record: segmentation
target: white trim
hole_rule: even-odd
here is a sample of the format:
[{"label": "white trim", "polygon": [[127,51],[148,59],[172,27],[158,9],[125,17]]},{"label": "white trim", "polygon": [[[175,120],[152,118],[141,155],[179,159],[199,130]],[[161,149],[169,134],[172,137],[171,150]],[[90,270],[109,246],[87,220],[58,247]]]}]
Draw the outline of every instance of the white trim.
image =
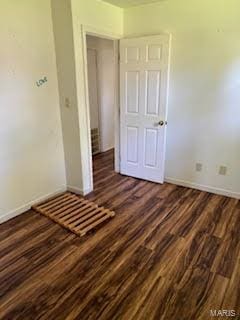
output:
[{"label": "white trim", "polygon": [[240,199],[240,193],[229,190],[227,190],[210,186],[203,185],[188,181],[181,180],[168,177],[166,177],[165,180],[165,182],[191,188],[196,189],[203,191],[209,192],[215,194],[221,195],[233,198]]},{"label": "white trim", "polygon": [[111,32],[107,29],[102,28],[98,28],[88,25],[82,25],[82,29],[84,33],[90,35],[106,39],[114,40],[122,38],[122,35]]},{"label": "white trim", "polygon": [[120,73],[119,56],[119,41],[114,41],[114,52],[115,82],[114,107],[114,159],[115,163],[114,164],[115,172],[119,173],[120,171],[120,84],[119,77]]},{"label": "white trim", "polygon": [[1,224],[23,213],[31,209],[32,206],[45,201],[62,193],[66,191],[66,186],[62,186],[62,187],[53,192],[40,197],[20,207],[9,212],[3,216],[0,217],[0,224]]},{"label": "white trim", "polygon": [[72,186],[68,185],[67,187],[67,191],[81,195],[83,195],[83,190],[79,188]]},{"label": "white trim", "polygon": [[[89,96],[88,79],[88,75],[87,54],[87,37],[86,39],[87,33],[83,25],[81,25],[82,48],[83,62],[83,72],[85,96],[84,99],[85,104],[84,109],[86,116],[87,121],[85,129],[87,129],[87,138],[88,136],[87,151],[88,173],[88,181],[82,181],[82,185],[88,185],[90,190],[90,193],[93,189],[93,168],[92,161],[91,140],[91,134],[90,115]],[[81,133],[81,125],[80,128],[80,136],[84,134]]]},{"label": "white trim", "polygon": [[84,196],[88,194],[93,190],[89,189],[83,190],[77,187],[72,186],[68,185],[67,187],[67,191],[75,193],[79,195],[80,195]]},{"label": "white trim", "polygon": [[[84,74],[85,101],[85,109],[87,121],[87,125],[88,147],[86,151],[88,156],[88,168],[90,168],[90,172],[88,174],[88,181],[83,181],[83,185],[88,185],[90,186],[88,190],[83,190],[84,195],[93,191],[93,178],[92,163],[91,140],[90,117],[89,97],[88,82],[87,57],[87,49],[86,36],[91,35],[102,38],[109,39],[114,41],[114,50],[115,70],[118,70],[118,50],[118,41],[121,37],[121,36],[110,32],[106,30],[85,25],[81,25],[82,38],[83,44],[83,52]],[[117,96],[115,100],[115,110],[117,110],[115,120],[115,136],[117,134],[115,141],[115,159],[118,154],[118,159],[120,158],[119,147],[118,142],[119,144],[119,132],[116,131],[119,127],[119,111],[118,113],[119,106],[118,102],[119,88],[116,80],[115,87],[115,92]],[[114,162],[116,166],[115,170],[119,173],[119,160]],[[81,134],[81,127],[80,129],[80,136]],[[79,192],[82,191],[78,188]],[[116,126],[116,123],[118,123],[118,126]]]}]

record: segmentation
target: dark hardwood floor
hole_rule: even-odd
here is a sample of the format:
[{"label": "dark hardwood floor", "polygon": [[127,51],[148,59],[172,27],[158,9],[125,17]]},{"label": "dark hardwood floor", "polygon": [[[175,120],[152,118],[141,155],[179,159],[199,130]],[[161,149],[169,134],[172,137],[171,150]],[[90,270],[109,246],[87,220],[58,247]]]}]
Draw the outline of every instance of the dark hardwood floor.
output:
[{"label": "dark hardwood floor", "polygon": [[169,184],[160,185],[116,174],[113,170],[113,153],[112,151],[94,157],[94,173],[95,191],[87,197],[106,207],[115,210],[117,216],[97,230],[82,238],[77,237],[46,218],[32,211],[26,213],[0,226],[0,319],[14,320],[42,319],[53,320],[61,319],[134,320],[168,320],[182,320],[211,319],[210,310],[226,309],[240,312],[240,201]]}]

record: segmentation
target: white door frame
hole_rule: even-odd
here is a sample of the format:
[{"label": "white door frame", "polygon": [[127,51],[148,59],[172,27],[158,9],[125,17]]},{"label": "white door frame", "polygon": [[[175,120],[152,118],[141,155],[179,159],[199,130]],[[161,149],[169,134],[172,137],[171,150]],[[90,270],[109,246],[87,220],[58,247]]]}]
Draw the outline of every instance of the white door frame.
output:
[{"label": "white door frame", "polygon": [[[114,123],[115,143],[114,147],[115,152],[114,156],[115,162],[115,171],[118,172],[120,171],[120,119],[119,114],[120,110],[119,97],[119,40],[122,36],[107,31],[96,28],[90,26],[82,25],[83,52],[84,68],[84,83],[86,99],[87,122],[88,148],[87,152],[88,158],[89,168],[92,168],[91,138],[90,115],[89,97],[88,84],[87,56],[87,35],[95,36],[101,38],[113,40],[114,46],[115,85],[114,93],[115,99],[114,104],[115,116]],[[90,188],[89,192],[93,191],[93,173],[91,169],[89,180],[90,178]]]}]

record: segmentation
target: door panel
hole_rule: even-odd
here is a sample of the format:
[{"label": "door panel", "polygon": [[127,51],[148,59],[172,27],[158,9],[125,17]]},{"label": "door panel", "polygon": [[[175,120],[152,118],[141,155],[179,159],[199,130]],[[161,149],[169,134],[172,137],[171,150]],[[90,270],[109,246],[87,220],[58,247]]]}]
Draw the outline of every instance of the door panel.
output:
[{"label": "door panel", "polygon": [[139,61],[139,51],[140,51],[138,47],[128,47],[126,48],[125,59],[126,59],[126,63],[135,61]]},{"label": "door panel", "polygon": [[161,75],[159,71],[147,71],[146,74],[146,91],[147,95],[146,100],[147,103],[146,108],[146,115],[154,115],[158,116],[159,115],[159,111],[160,91],[160,75]]},{"label": "door panel", "polygon": [[138,164],[138,128],[136,127],[127,126],[127,162]]},{"label": "door panel", "polygon": [[[165,145],[166,137],[166,131],[167,109],[170,42],[170,35],[161,35],[141,38],[126,39],[120,40],[120,112],[121,146],[121,173],[139,178],[162,183],[164,179]],[[158,124],[161,120],[163,125]]]},{"label": "door panel", "polygon": [[162,58],[162,45],[148,45],[147,48],[147,60],[152,62],[155,61],[160,61]]},{"label": "door panel", "polygon": [[127,102],[126,100],[127,113],[138,113],[139,109],[139,72],[131,71],[130,72],[126,72],[126,96]]},{"label": "door panel", "polygon": [[145,151],[144,149],[145,159],[144,166],[153,168],[157,166],[157,145],[158,133],[156,129],[145,129],[144,144]]}]

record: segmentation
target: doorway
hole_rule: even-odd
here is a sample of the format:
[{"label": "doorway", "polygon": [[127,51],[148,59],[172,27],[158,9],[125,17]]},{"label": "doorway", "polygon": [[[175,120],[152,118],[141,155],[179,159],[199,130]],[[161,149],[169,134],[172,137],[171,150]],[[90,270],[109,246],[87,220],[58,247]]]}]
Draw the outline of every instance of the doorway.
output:
[{"label": "doorway", "polygon": [[[97,173],[97,159],[105,159],[104,154],[112,163],[108,167],[113,169],[114,165],[115,133],[115,77],[114,44],[113,40],[101,38],[96,36],[86,35],[87,62],[88,82],[89,111],[90,117],[91,139],[91,146],[93,166],[92,164],[93,172],[93,183],[95,188],[95,177]],[[109,158],[110,153],[112,156]]]},{"label": "doorway", "polygon": [[[168,96],[170,61],[171,35],[166,33],[158,35],[116,40],[118,38],[107,36],[105,40],[111,40],[113,44],[114,75],[112,78],[114,83],[113,90],[114,119],[110,119],[114,125],[114,168],[116,172],[129,176],[158,183],[164,183],[164,172],[166,141],[167,117]],[[90,33],[83,27],[84,47],[85,45],[84,57],[87,63],[87,37],[92,36],[99,39],[104,39],[102,35],[94,32]],[[93,163],[92,158],[91,146],[90,121],[88,123],[88,162],[91,169]],[[89,121],[91,108],[89,105],[90,99],[87,99],[86,106]],[[97,132],[99,133],[99,153],[101,150],[101,124]],[[91,170],[89,177],[93,191],[93,171]],[[88,79],[87,75],[88,67],[86,62],[85,67],[86,75],[85,79]],[[99,101],[99,86],[94,92],[98,94],[98,103]],[[101,111],[98,107],[98,118],[101,119]],[[99,85],[99,76],[97,67],[97,74],[96,76]],[[92,84],[85,81],[86,88]],[[89,91],[88,89],[85,96],[89,97]],[[94,61],[99,61],[98,54]],[[88,47],[90,49],[97,49]]]}]

